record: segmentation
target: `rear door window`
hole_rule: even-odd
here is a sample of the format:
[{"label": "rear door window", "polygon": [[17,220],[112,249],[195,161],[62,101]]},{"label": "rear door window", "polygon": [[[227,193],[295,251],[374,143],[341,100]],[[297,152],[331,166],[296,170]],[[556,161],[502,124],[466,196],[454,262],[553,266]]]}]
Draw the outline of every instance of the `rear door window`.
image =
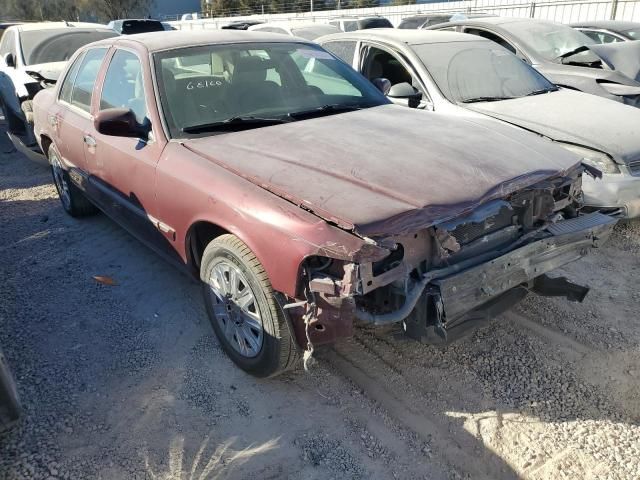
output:
[{"label": "rear door window", "polygon": [[65,77],[61,87],[59,96],[59,100],[69,103],[71,103],[71,95],[73,87],[74,82],[78,72],[80,66],[84,58],[85,53],[81,53],[76,59],[71,67],[68,71]]},{"label": "rear door window", "polygon": [[93,89],[101,66],[107,50],[104,47],[99,49],[89,49],[83,58],[76,75],[71,94],[71,104],[87,112],[90,112]]},{"label": "rear door window", "polygon": [[471,34],[485,38],[495,42],[513,53],[517,53],[517,49],[512,45],[501,37],[491,32],[482,29],[476,28],[465,28],[465,33]]}]

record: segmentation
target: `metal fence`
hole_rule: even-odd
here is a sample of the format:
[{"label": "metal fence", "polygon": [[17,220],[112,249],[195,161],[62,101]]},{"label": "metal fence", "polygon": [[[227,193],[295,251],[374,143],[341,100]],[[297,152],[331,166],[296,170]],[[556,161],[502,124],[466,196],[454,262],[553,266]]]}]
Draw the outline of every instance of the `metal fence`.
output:
[{"label": "metal fence", "polygon": [[465,0],[436,3],[354,9],[348,9],[307,12],[258,15],[242,15],[169,22],[181,29],[215,29],[232,21],[255,19],[274,22],[283,21],[300,21],[325,23],[334,18],[354,17],[374,15],[385,16],[396,26],[405,17],[419,13],[458,12],[484,12],[504,16],[537,18],[565,23],[577,21],[601,19],[610,19],[634,21],[640,21],[640,0],[575,0],[561,1],[486,0]]}]

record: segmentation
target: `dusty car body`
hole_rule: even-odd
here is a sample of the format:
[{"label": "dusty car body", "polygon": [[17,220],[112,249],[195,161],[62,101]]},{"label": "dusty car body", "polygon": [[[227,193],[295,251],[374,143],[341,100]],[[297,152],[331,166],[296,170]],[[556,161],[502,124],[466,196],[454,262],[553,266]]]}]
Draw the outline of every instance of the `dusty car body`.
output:
[{"label": "dusty car body", "polygon": [[463,20],[476,18],[493,17],[498,15],[479,12],[469,13],[471,12],[453,12],[451,13],[426,13],[414,15],[403,18],[396,28],[401,29],[418,29],[453,21]]},{"label": "dusty car body", "polygon": [[[488,119],[426,114],[391,104],[378,90],[348,66],[313,43],[270,33],[224,31],[175,33],[170,36],[147,34],[99,42],[81,50],[68,66],[71,72],[88,58],[103,58],[90,103],[82,114],[65,103],[66,79],[53,90],[42,91],[35,99],[35,128],[43,151],[47,151],[64,209],[75,216],[92,212],[92,202],[157,251],[201,278],[211,323],[228,355],[242,368],[256,376],[274,375],[291,366],[301,351],[351,335],[354,323],[385,324],[402,323],[411,337],[430,342],[445,342],[519,301],[529,291],[581,300],[588,290],[562,279],[551,279],[545,273],[582,256],[606,239],[616,220],[601,214],[581,215],[581,166],[579,158],[525,131]],[[117,72],[122,58],[127,58],[127,77],[138,68],[135,100],[121,99],[114,109],[111,72]],[[242,107],[249,97],[262,106]],[[295,349],[284,342],[295,338]],[[256,308],[247,312],[247,301]]]},{"label": "dusty car body", "polygon": [[600,46],[590,38],[566,25],[535,19],[499,17],[491,18],[473,19],[446,23],[427,28],[439,30],[450,30],[477,35],[492,40],[514,53],[539,71],[556,85],[596,95],[637,107],[640,107],[640,82],[611,66],[598,53]]},{"label": "dusty car body", "polygon": [[613,20],[598,20],[594,21],[572,22],[570,26],[580,31],[588,36],[598,43],[606,44],[619,42],[640,40],[640,23],[627,21]]},{"label": "dusty car body", "polygon": [[380,16],[372,16],[368,17],[354,17],[332,18],[328,21],[329,24],[337,27],[343,31],[354,31],[364,29],[387,28],[393,28],[392,23],[387,18]]},{"label": "dusty car body", "polygon": [[[585,161],[603,172],[603,178],[586,177],[582,180],[585,205],[627,218],[640,217],[640,138],[638,131],[640,112],[636,109],[592,95],[555,87],[537,72],[500,46],[489,40],[455,32],[384,30],[376,30],[338,34],[320,38],[317,42],[329,50],[341,55],[345,52],[355,52],[352,57],[343,58],[372,81],[377,77],[388,77],[392,88],[400,82],[408,82],[421,98],[415,105],[419,109],[462,115],[486,115],[536,133],[582,156]],[[407,105],[407,99],[390,97],[392,101]]]},{"label": "dusty car body", "polygon": [[42,156],[32,155],[31,149],[37,145],[32,130],[32,111],[31,102],[37,92],[54,84],[67,61],[77,48],[94,41],[115,36],[115,32],[102,25],[86,23],[45,22],[16,25],[8,28],[0,41],[0,105],[3,109],[9,128],[9,134],[17,148],[33,159],[38,160]]}]

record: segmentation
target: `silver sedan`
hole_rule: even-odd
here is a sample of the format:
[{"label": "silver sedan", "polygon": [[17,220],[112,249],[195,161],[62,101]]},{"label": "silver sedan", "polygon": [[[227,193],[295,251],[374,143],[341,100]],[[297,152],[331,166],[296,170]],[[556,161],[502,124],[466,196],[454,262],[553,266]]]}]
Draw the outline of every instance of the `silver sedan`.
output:
[{"label": "silver sedan", "polygon": [[586,205],[628,218],[640,217],[640,109],[595,96],[557,87],[541,74],[507,50],[494,42],[471,35],[452,32],[400,30],[385,29],[344,33],[321,37],[317,42],[351,65],[380,87],[394,103],[431,111],[469,116],[486,116],[538,134],[581,156],[585,164],[595,167],[602,173],[602,180],[585,175],[583,186]]}]

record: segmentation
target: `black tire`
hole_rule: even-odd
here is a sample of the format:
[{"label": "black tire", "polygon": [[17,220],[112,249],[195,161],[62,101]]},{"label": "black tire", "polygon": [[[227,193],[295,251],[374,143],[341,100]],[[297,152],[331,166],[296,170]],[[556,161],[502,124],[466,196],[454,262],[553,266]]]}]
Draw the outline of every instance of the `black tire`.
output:
[{"label": "black tire", "polygon": [[10,427],[14,422],[18,420],[21,411],[21,407],[16,386],[8,366],[0,349],[0,432]]},{"label": "black tire", "polygon": [[51,166],[54,183],[63,207],[66,212],[73,217],[82,217],[92,215],[99,211],[86,197],[80,188],[76,186],[70,178],[67,170],[62,165],[59,152],[53,143],[48,147],[47,157]]},{"label": "black tire", "polygon": [[[237,366],[248,373],[257,377],[271,377],[282,373],[295,367],[300,356],[300,351],[295,339],[289,319],[277,299],[268,277],[262,265],[250,249],[234,235],[226,234],[215,239],[206,247],[201,262],[201,277],[206,308],[213,328],[225,352]],[[225,322],[217,317],[214,309],[221,307],[214,293],[215,284],[212,278],[216,265],[235,266],[246,279],[254,301],[252,305],[258,312],[262,322],[261,347],[257,354],[250,358],[237,350],[237,345],[229,340],[223,330]],[[228,303],[234,303],[228,308],[241,308],[230,299]],[[233,325],[232,317],[230,312],[226,318]]]},{"label": "black tire", "polygon": [[25,123],[22,119],[17,117],[11,109],[7,107],[2,98],[0,98],[0,105],[2,109],[5,120],[9,132],[16,135],[23,135],[25,132]]}]

